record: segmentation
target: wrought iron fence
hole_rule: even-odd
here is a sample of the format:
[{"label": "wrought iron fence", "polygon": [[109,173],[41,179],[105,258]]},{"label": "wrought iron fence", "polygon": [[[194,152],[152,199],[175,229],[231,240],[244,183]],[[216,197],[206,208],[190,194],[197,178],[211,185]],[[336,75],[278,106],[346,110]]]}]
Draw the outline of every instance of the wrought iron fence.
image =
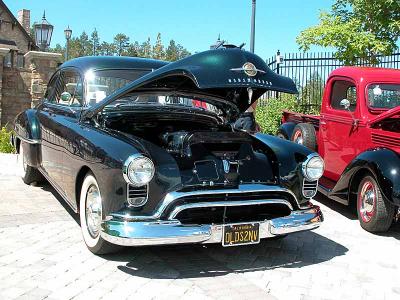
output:
[{"label": "wrought iron fence", "polygon": [[[299,93],[297,97],[303,111],[307,112],[319,110],[326,81],[330,73],[335,69],[344,65],[342,62],[335,58],[333,53],[329,52],[317,53],[290,53],[286,55],[280,55],[279,50],[277,55],[267,60],[268,66],[274,71],[279,74],[292,78],[297,86]],[[395,53],[388,56],[378,56],[379,63],[377,67],[400,69],[400,53]],[[270,91],[264,94],[262,98],[259,102],[261,105],[266,104],[269,98],[274,97],[282,98],[282,94]],[[355,65],[360,66],[368,66],[368,62],[360,58]]]}]

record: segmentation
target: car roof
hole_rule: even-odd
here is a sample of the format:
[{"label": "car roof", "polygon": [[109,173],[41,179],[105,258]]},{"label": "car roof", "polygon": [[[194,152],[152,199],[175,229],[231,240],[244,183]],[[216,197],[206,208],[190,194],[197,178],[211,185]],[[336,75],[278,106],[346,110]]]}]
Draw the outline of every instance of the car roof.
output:
[{"label": "car roof", "polygon": [[400,75],[400,70],[398,69],[385,68],[373,67],[365,67],[347,66],[338,68],[331,72],[330,76],[345,76],[349,77],[353,79],[357,82],[369,82],[377,80],[383,80],[387,81],[388,80],[399,81]]},{"label": "car roof", "polygon": [[145,58],[134,57],[120,56],[86,56],[72,59],[62,64],[59,68],[72,67],[77,68],[83,73],[89,70],[110,69],[146,69],[150,70],[153,69],[157,69],[168,64],[169,62],[164,61]]}]

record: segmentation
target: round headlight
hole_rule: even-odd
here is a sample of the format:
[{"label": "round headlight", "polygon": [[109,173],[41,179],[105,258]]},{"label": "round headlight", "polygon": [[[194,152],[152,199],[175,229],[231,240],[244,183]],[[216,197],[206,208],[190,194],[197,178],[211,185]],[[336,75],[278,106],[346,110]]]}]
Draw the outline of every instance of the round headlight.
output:
[{"label": "round headlight", "polygon": [[312,154],[314,155],[309,156],[307,160],[303,163],[302,167],[303,175],[310,181],[315,181],[321,178],[324,172],[324,162],[322,158],[316,154]]},{"label": "round headlight", "polygon": [[138,155],[133,155],[128,158],[124,164],[123,170],[123,174],[126,181],[136,186],[142,186],[148,184],[154,176],[154,172],[155,170],[153,162],[148,158],[144,156]]}]

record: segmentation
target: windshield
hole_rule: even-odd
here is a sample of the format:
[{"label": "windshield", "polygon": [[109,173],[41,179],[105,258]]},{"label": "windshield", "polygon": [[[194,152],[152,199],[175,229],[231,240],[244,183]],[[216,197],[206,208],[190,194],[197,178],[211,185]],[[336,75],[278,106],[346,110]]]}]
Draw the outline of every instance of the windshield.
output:
[{"label": "windshield", "polygon": [[368,103],[369,107],[376,109],[391,109],[400,105],[400,84],[373,84],[368,87]]},{"label": "windshield", "polygon": [[176,106],[181,107],[192,108],[210,112],[220,115],[223,114],[221,110],[215,106],[207,102],[207,100],[202,98],[183,95],[181,95],[174,93],[142,93],[140,94],[129,94],[117,100],[106,106],[106,109],[112,109],[121,107],[136,106],[147,106],[152,107],[159,106]]},{"label": "windshield", "polygon": [[86,90],[86,97],[85,101],[86,105],[91,106],[99,102],[112,93],[116,90],[137,79],[143,76],[152,70],[136,70],[132,69],[118,70],[108,70],[102,70],[94,71],[90,70],[85,74]]}]

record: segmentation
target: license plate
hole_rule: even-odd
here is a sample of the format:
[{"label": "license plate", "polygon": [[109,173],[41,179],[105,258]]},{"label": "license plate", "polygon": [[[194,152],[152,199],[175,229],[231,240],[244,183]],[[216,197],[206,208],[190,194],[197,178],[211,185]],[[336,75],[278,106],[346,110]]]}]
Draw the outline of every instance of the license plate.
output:
[{"label": "license plate", "polygon": [[245,245],[252,244],[256,244],[260,242],[259,229],[259,223],[247,223],[245,224],[224,225],[223,230],[223,238],[222,245],[226,247],[231,246]]}]

